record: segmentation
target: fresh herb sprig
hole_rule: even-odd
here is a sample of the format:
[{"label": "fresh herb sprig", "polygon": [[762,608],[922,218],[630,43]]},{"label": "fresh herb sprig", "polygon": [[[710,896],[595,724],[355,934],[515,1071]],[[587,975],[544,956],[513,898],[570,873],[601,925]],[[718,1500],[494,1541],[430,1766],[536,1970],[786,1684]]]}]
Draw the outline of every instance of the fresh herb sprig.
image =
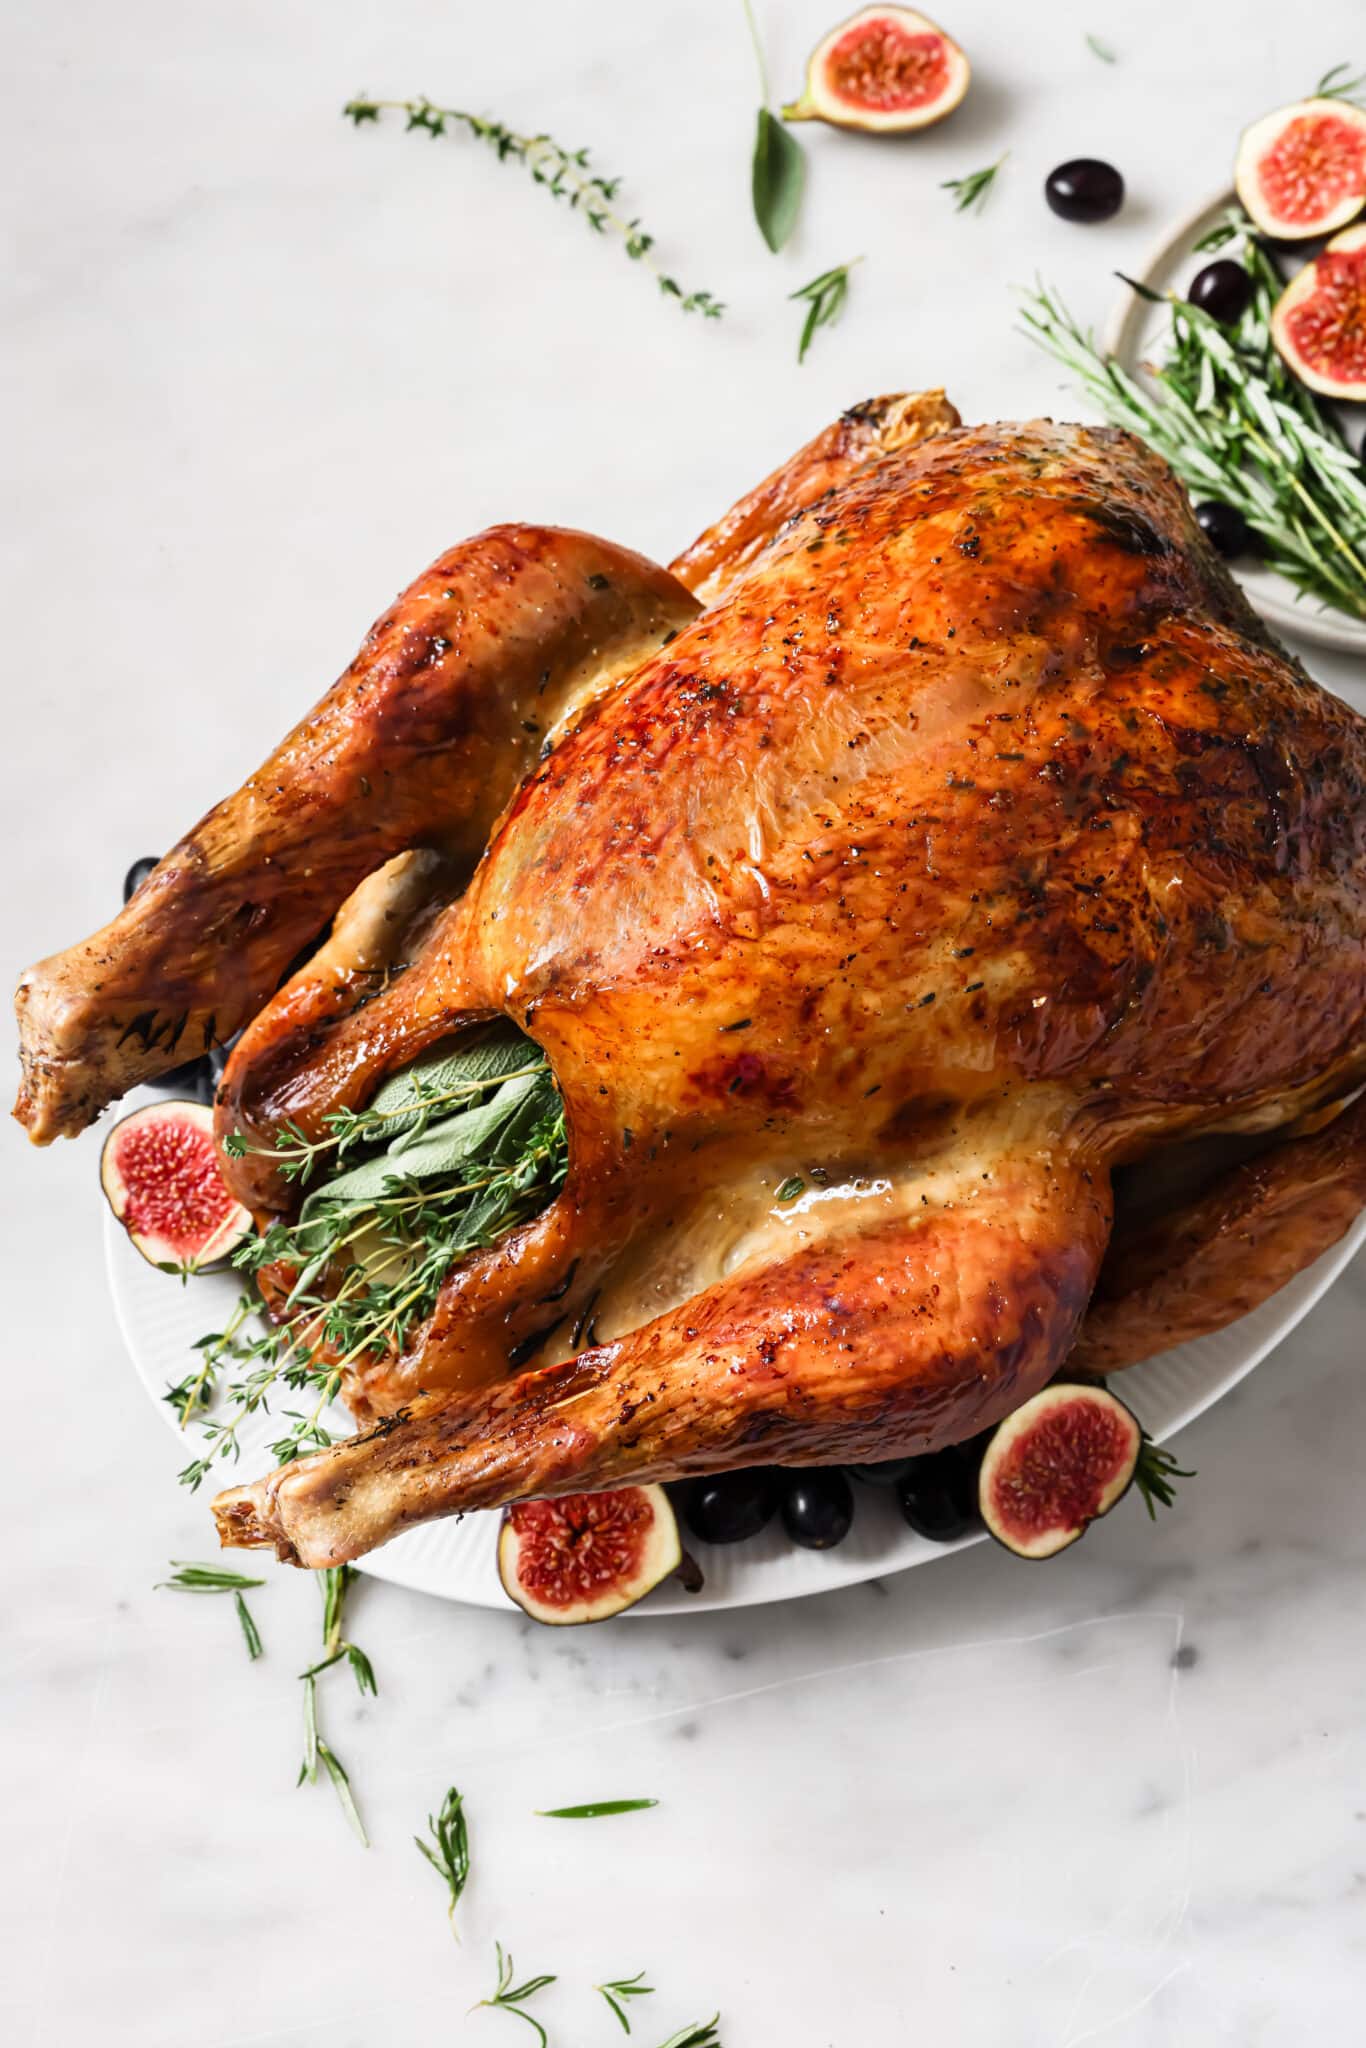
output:
[{"label": "fresh herb sprig", "polygon": [[661,2048],[723,2048],[718,2030],[719,2012],[710,2021],[688,2025],[659,2046]]},{"label": "fresh herb sprig", "polygon": [[369,1839],[352,1792],[348,1772],[319,1732],[317,1682],[320,1675],[343,1659],[349,1664],[361,1696],[378,1694],[374,1669],[367,1655],[343,1635],[346,1593],[357,1573],[351,1565],[322,1569],[317,1575],[323,1602],[323,1658],[299,1675],[303,1683],[304,1753],[296,1784],[316,1783],[320,1763],[332,1782],[345,1817],[362,1846],[369,1848]]},{"label": "fresh herb sprig", "polygon": [[1338,426],[1282,363],[1270,339],[1270,313],[1281,284],[1247,221],[1235,213],[1206,236],[1202,248],[1219,247],[1237,237],[1254,287],[1250,306],[1231,331],[1185,300],[1171,298],[1172,336],[1166,361],[1149,369],[1150,384],[1141,384],[1097,348],[1056,295],[1041,284],[1024,297],[1024,331],[1067,367],[1110,422],[1132,431],[1162,454],[1195,497],[1217,499],[1238,509],[1256,535],[1265,561],[1307,595],[1357,617],[1366,617],[1366,482]]},{"label": "fresh herb sprig", "polygon": [[545,2029],[533,2015],[524,2010],[525,2003],[540,1991],[557,1981],[554,1974],[541,1974],[514,1985],[514,1962],[510,1951],[505,1953],[500,1942],[496,1942],[498,1977],[496,1989],[490,1997],[479,2001],[473,2010],[486,2008],[507,2010],[522,2020],[537,2034],[542,2048],[547,2048],[548,2038]]},{"label": "fresh herb sprig", "polygon": [[940,188],[954,194],[955,211],[962,212],[974,209],[981,211],[1008,156],[1007,152],[993,163],[958,178],[942,181]]},{"label": "fresh herb sprig", "polygon": [[243,1597],[244,1592],[263,1586],[266,1581],[217,1566],[171,1560],[173,1572],[169,1579],[159,1583],[157,1588],[199,1594],[232,1594],[236,1613],[250,1660],[255,1661],[262,1655],[263,1647],[259,1631]]},{"label": "fresh herb sprig", "polygon": [[1313,89],[1310,97],[1337,99],[1357,104],[1362,91],[1366,86],[1366,74],[1353,75],[1349,63],[1343,62],[1330,68],[1320,79]]},{"label": "fresh herb sprig", "polygon": [[592,166],[587,149],[569,149],[547,133],[523,134],[501,122],[457,108],[438,106],[426,98],[381,100],[358,95],[342,109],[355,126],[377,122],[388,112],[403,114],[408,131],[422,132],[434,138],[462,129],[492,149],[500,161],[517,160],[529,170],[532,180],[585,219],[592,232],[617,238],[629,259],[640,264],[653,275],[659,290],[686,311],[712,320],[721,317],[725,305],[708,291],[685,290],[673,275],[663,270],[654,256],[655,237],[642,228],[639,218],[628,218],[616,208],[622,180],[602,176]]},{"label": "fresh herb sprig", "polygon": [[642,1969],[632,1977],[598,1984],[593,1987],[603,1998],[617,2019],[624,2032],[629,2035],[632,2031],[631,2023],[623,2001],[654,1994],[654,1987],[642,1982],[645,1973]]},{"label": "fresh herb sprig", "polygon": [[1175,1498],[1174,1480],[1195,1477],[1195,1471],[1179,1467],[1172,1453],[1161,1447],[1144,1431],[1142,1435],[1134,1480],[1150,1518],[1156,1520],[1156,1506],[1171,1507]]},{"label": "fresh herb sprig", "polygon": [[1086,45],[1099,60],[1113,66],[1117,61],[1117,56],[1114,50],[1094,34],[1087,33],[1084,38]]},{"label": "fresh herb sprig", "polygon": [[448,1915],[454,1933],[456,1909],[470,1876],[470,1847],[462,1794],[454,1787],[450,1787],[437,1814],[428,1816],[427,1825],[430,1842],[415,1834],[413,1839],[418,1850],[445,1882],[449,1894]]},{"label": "fresh herb sprig", "polygon": [[799,342],[798,361],[801,365],[817,330],[835,324],[840,317],[848,292],[851,270],[864,259],[859,257],[824,272],[790,295],[791,300],[806,303],[807,307]]},{"label": "fresh herb sprig", "polygon": [[[562,1184],[568,1163],[564,1108],[543,1054],[509,1027],[486,1031],[391,1078],[364,1112],[334,1111],[316,1136],[290,1124],[262,1152],[289,1178],[306,1185],[323,1162],[332,1172],[307,1197],[295,1223],[278,1222],[239,1248],[233,1262],[247,1273],[273,1267],[295,1275],[276,1322],[255,1334],[244,1330],[245,1299],[223,1330],[201,1341],[204,1365],[167,1396],[184,1416],[201,1413],[202,1447],[180,1478],[195,1489],[218,1462],[239,1456],[241,1427],[251,1415],[268,1412],[280,1389],[308,1396],[303,1406],[283,1410],[288,1427],[269,1448],[280,1464],[332,1441],[324,1418],[350,1366],[365,1357],[398,1355],[411,1329],[431,1312],[451,1267],[538,1213]],[[202,1415],[216,1372],[232,1367],[221,1412]],[[237,1137],[227,1147],[239,1156],[252,1147]]]},{"label": "fresh herb sprig", "polygon": [[742,0],[760,78],[761,102],[758,110],[752,163],[751,190],[753,212],[763,238],[771,252],[778,253],[791,236],[799,213],[805,178],[805,159],[802,147],[773,109],[765,54],[751,0]]}]

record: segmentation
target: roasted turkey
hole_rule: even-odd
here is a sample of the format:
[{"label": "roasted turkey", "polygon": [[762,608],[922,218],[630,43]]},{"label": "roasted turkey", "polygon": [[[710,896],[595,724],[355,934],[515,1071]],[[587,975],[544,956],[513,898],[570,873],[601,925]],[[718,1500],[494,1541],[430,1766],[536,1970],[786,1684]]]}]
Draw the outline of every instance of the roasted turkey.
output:
[{"label": "roasted turkey", "polygon": [[[550,1059],[571,1134],[568,1181],[543,1214],[451,1271],[436,1310],[399,1355],[358,1364],[345,1391],[365,1432],[218,1498],[220,1535],[314,1566],[337,1564],[428,1518],[520,1500],[745,1465],[870,1461],[959,1441],[1005,1415],[1062,1368],[1106,1372],[1242,1314],[1342,1235],[1366,1190],[1366,722],[1312,682],[1271,640],[1208,548],[1165,465],[1124,433],[1043,422],[964,428],[939,393],[862,405],[804,449],[666,570],[582,533],[500,526],[444,554],[374,627],[348,672],[248,783],[192,830],[102,933],[30,971],[18,992],[25,1075],[17,1112],[38,1143],[83,1126],[123,1089],[246,1027],[219,1090],[218,1129],[257,1141],[224,1171],[262,1219],[298,1202],[269,1156],[272,1133],[366,1104],[385,1078],[482,1019],[510,1017]],[[1222,1139],[1245,1151],[1153,1214],[1126,1206],[1134,1169]]]}]

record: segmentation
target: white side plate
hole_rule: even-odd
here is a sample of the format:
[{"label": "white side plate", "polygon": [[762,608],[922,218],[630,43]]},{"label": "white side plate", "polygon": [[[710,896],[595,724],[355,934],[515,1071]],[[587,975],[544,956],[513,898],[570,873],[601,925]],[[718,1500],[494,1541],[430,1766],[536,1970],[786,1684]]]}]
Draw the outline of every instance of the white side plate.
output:
[{"label": "white side plate", "polygon": [[[1241,562],[1230,565],[1253,606],[1273,626],[1314,644],[1347,653],[1366,654],[1366,623],[1297,595],[1294,586],[1275,572]],[[1138,273],[1137,281],[1156,291],[1185,290],[1197,270],[1217,256],[1197,253],[1195,245],[1236,200],[1231,188],[1220,191],[1165,231]],[[1167,309],[1126,288],[1104,333],[1103,348],[1122,368],[1142,382],[1145,362],[1162,358],[1170,322]],[[1366,408],[1349,406],[1342,409],[1350,437],[1358,446]]]}]

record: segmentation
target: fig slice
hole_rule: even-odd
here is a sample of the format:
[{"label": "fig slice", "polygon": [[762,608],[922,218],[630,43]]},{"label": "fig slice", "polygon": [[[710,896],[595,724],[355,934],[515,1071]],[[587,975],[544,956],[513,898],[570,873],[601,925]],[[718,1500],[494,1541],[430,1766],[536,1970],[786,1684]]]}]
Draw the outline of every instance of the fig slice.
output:
[{"label": "fig slice", "polygon": [[147,1105],[124,1118],[108,1133],[101,1155],[101,1184],[112,1209],[137,1250],[154,1265],[192,1271],[223,1261],[253,1232],[252,1214],[232,1196],[222,1177],[214,1138],[212,1109],[203,1103],[174,1100]]},{"label": "fig slice", "polygon": [[512,1600],[534,1619],[553,1625],[572,1625],[605,1620],[637,1603],[684,1561],[675,1513],[662,1486],[647,1485],[520,1503],[507,1510],[499,1536],[498,1561],[501,1582]]},{"label": "fig slice", "polygon": [[1366,202],[1366,111],[1346,100],[1314,98],[1285,107],[1263,117],[1242,133],[1235,164],[1235,186],[1243,207],[1262,231],[1280,240],[1302,240],[1330,234],[1354,219]]},{"label": "fig slice", "polygon": [[1048,1558],[1078,1540],[1092,1522],[1110,1511],[1133,1482],[1144,1441],[1141,1425],[1129,1409],[1106,1389],[1094,1385],[1055,1384],[1040,1391],[999,1425],[988,1444],[979,1474],[979,1507],[989,1533],[1013,1553],[1028,1559]]},{"label": "fig slice", "polygon": [[970,65],[962,50],[941,28],[914,9],[895,6],[865,8],[828,33],[810,57],[802,97],[781,109],[786,121],[818,119],[833,125],[873,133],[908,133],[940,121],[962,102],[970,81]]},{"label": "fig slice", "polygon": [[1336,399],[1366,401],[1366,227],[1363,223],[1335,236],[1321,253],[1298,273],[1279,299],[1272,314],[1271,333],[1275,347],[1300,381],[1313,391]]}]

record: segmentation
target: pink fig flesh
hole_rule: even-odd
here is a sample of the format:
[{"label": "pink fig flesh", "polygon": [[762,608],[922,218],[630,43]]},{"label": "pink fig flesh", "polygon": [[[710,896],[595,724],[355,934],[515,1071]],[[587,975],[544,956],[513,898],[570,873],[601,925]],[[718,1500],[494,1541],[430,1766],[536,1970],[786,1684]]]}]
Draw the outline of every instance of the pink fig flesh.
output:
[{"label": "pink fig flesh", "polygon": [[1091,1523],[1110,1511],[1133,1480],[1143,1440],[1141,1426],[1126,1406],[1104,1388],[1057,1384],[1041,1391],[998,1426],[984,1456],[979,1479],[979,1505],[988,1531],[1015,1554],[1028,1558],[1048,1557],[1079,1539]]},{"label": "pink fig flesh", "polygon": [[1366,112],[1347,101],[1316,98],[1278,110],[1253,125],[1243,135],[1236,160],[1235,182],[1241,202],[1262,231],[1282,239],[1304,239],[1329,233],[1353,219],[1366,201]]},{"label": "pink fig flesh", "polygon": [[114,1212],[137,1249],[153,1264],[190,1268],[209,1265],[224,1258],[251,1233],[251,1213],[234,1199],[222,1178],[213,1132],[213,1113],[206,1105],[171,1100],[146,1107],[119,1121],[106,1139],[101,1158],[101,1184]]},{"label": "pink fig flesh", "polygon": [[682,1554],[676,1518],[663,1488],[653,1485],[520,1503],[507,1511],[499,1539],[499,1570],[506,1592],[531,1617],[557,1626],[603,1620],[636,1603],[679,1566]]}]

